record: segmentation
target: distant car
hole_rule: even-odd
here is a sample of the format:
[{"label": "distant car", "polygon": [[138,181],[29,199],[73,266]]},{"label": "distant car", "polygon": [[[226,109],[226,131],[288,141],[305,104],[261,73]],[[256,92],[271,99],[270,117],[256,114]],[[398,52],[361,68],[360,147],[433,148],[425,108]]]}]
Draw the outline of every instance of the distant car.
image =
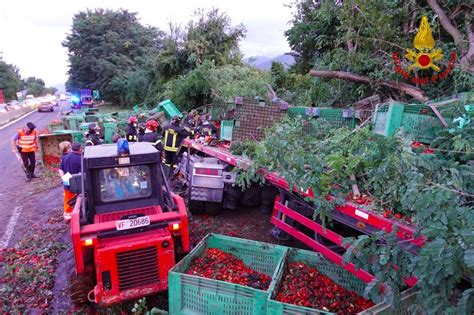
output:
[{"label": "distant car", "polygon": [[8,105],[10,109],[14,109],[15,110],[20,108],[21,107],[19,102],[15,100],[13,100],[7,103],[7,105]]},{"label": "distant car", "polygon": [[54,112],[54,108],[51,102],[41,102],[38,108],[38,112]]},{"label": "distant car", "polygon": [[34,96],[30,94],[31,95],[26,95],[26,99],[33,99],[34,97]]}]

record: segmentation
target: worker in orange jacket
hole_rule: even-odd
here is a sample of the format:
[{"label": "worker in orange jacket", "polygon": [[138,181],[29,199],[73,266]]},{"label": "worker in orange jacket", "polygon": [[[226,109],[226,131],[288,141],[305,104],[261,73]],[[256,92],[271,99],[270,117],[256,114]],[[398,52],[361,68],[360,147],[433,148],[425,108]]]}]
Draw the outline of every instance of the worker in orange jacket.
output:
[{"label": "worker in orange jacket", "polygon": [[26,176],[27,176],[26,181],[30,182],[32,178],[38,178],[34,173],[35,169],[36,159],[35,154],[38,150],[38,140],[36,130],[36,126],[32,122],[28,122],[24,128],[18,130],[14,137],[13,142],[12,152],[16,153],[17,151],[20,153],[21,157],[25,170]]}]

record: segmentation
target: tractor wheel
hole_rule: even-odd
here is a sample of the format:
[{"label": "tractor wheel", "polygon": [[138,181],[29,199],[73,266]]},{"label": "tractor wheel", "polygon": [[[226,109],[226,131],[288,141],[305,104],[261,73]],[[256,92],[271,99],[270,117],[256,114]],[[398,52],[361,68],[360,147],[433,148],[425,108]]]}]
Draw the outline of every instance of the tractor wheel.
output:
[{"label": "tractor wheel", "polygon": [[238,208],[240,197],[241,199],[242,192],[239,186],[235,185],[234,186],[230,186],[228,190],[225,195],[225,198],[224,205],[226,209],[235,210],[239,209]]},{"label": "tractor wheel", "polygon": [[253,183],[252,185],[245,190],[242,194],[240,201],[241,206],[249,208],[252,208],[260,206],[262,202],[262,188],[260,185]]},{"label": "tractor wheel", "polygon": [[217,215],[221,212],[222,208],[222,203],[220,202],[206,202],[205,205],[205,213],[212,216]]},{"label": "tractor wheel", "polygon": [[72,302],[77,305],[81,305],[88,302],[87,295],[94,287],[92,275],[76,275],[75,268],[74,252],[71,247],[68,251],[67,269],[68,271],[68,289],[69,297]]},{"label": "tractor wheel", "polygon": [[191,213],[196,214],[202,214],[205,210],[205,205],[204,201],[192,200],[188,200],[188,208]]}]

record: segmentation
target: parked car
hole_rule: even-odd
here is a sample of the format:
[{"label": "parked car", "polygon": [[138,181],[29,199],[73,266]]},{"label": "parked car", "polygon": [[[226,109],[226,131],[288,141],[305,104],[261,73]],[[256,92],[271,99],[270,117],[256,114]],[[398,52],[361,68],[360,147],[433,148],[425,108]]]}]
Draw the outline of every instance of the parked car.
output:
[{"label": "parked car", "polygon": [[38,108],[38,112],[54,112],[54,108],[51,102],[43,102],[45,101],[41,102]]},{"label": "parked car", "polygon": [[9,111],[9,109],[7,105],[5,104],[0,104],[0,113],[5,113]]}]

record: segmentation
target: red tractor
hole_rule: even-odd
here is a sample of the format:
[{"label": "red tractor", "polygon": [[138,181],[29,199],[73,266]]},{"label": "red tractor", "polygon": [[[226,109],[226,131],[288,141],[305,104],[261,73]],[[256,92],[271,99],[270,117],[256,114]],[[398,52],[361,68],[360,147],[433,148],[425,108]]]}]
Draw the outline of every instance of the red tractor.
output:
[{"label": "red tractor", "polygon": [[71,299],[74,303],[95,302],[103,306],[168,290],[168,271],[174,266],[178,259],[190,250],[187,214],[185,204],[182,198],[171,193],[164,177],[159,153],[150,143],[129,143],[120,141],[119,143],[85,147],[82,159],[82,174],[73,175],[70,181],[71,192],[78,194],[71,221],[71,234],[75,264],[69,268],[76,271],[70,275],[69,284]]}]

